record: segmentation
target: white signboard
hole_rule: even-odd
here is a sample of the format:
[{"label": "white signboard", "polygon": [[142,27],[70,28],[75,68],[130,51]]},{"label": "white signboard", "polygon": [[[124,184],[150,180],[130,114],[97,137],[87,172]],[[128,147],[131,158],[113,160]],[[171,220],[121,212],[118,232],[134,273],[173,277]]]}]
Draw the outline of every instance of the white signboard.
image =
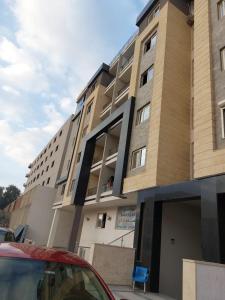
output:
[{"label": "white signboard", "polygon": [[118,210],[116,224],[116,229],[129,230],[133,230],[135,227],[136,213],[136,209],[134,206],[130,206],[128,207],[119,207]]}]

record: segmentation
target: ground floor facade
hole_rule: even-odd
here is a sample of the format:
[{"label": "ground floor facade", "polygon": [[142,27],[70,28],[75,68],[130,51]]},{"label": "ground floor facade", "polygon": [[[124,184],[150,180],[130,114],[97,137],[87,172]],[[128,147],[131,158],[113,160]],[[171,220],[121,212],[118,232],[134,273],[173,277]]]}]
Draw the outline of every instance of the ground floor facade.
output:
[{"label": "ground floor facade", "polygon": [[143,190],[138,193],[137,216],[135,232],[134,245],[136,252],[135,264],[139,264],[148,267],[150,271],[149,289],[154,292],[159,292],[168,295],[177,299],[181,299],[182,295],[182,261],[184,258],[189,259],[221,263],[225,263],[225,175],[179,183],[172,185]]}]

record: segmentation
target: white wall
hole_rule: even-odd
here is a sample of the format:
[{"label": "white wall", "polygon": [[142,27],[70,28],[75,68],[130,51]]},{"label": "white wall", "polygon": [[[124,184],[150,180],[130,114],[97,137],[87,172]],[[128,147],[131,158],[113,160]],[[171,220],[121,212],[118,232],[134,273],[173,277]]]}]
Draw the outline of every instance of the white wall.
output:
[{"label": "white wall", "polygon": [[[84,218],[81,235],[80,242],[80,246],[90,247],[92,243],[103,243],[107,244],[117,238],[131,231],[132,230],[121,230],[115,229],[117,213],[117,207],[112,207],[114,208],[98,209],[84,212]],[[96,228],[97,214],[101,212],[107,213],[107,218],[111,216],[111,220],[106,219],[106,224],[104,229]],[[134,232],[124,238],[123,246],[126,247],[132,248],[133,244]],[[117,246],[121,246],[121,241],[116,242],[111,245]]]},{"label": "white wall", "polygon": [[52,204],[54,200],[56,191],[55,189],[41,186],[38,186],[34,191],[30,208],[27,218],[27,225],[29,226],[28,231],[27,238],[32,240],[38,245],[45,246],[47,243],[49,233],[53,217]]},{"label": "white wall", "polygon": [[202,261],[186,260],[186,258],[183,262],[183,300],[221,300],[225,299],[225,265],[222,264],[212,263]]},{"label": "white wall", "polygon": [[[169,203],[163,204],[162,224],[161,243],[160,275],[160,292],[168,295],[177,299],[181,299],[182,287],[182,258],[197,259],[201,259],[201,231],[200,204],[199,206],[200,201],[196,201],[191,201],[192,205],[184,203],[186,202]],[[174,242],[170,240],[174,238]]]}]

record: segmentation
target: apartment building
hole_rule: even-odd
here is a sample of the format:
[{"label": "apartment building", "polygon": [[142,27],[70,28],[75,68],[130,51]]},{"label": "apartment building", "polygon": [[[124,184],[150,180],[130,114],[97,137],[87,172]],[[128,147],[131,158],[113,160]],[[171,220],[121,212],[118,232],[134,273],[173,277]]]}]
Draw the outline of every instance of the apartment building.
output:
[{"label": "apartment building", "polygon": [[[225,259],[224,205],[225,185],[225,134],[225,1],[203,0],[188,1],[184,0],[150,0],[137,18],[136,23],[138,30],[127,42],[109,65],[103,63],[88,83],[77,99],[77,110],[73,118],[73,124],[61,168],[55,176],[56,195],[52,206],[54,213],[48,239],[48,246],[67,248],[77,253],[92,262],[97,256],[95,245],[111,246],[115,249],[135,249],[135,258],[132,264],[139,264],[150,268],[151,278],[147,287],[152,291],[167,294],[177,299],[181,299],[182,265],[182,258],[224,263]],[[122,273],[128,267],[115,257],[113,262]],[[101,259],[111,258],[112,252],[101,253]],[[37,175],[37,170],[29,178],[28,185]],[[41,161],[32,166],[32,172]],[[40,184],[44,180],[38,178]]]},{"label": "apartment building", "polygon": [[77,129],[76,115],[71,115],[67,121],[63,125],[28,167],[30,169],[26,176],[28,181],[24,184],[25,189],[21,197],[20,197],[7,208],[10,213],[10,227],[14,229],[23,226],[28,225],[28,230],[25,237],[36,244],[46,246],[53,217],[52,205],[57,202],[58,196],[62,194],[63,181],[66,176],[69,169],[73,146],[76,140],[76,127]]}]

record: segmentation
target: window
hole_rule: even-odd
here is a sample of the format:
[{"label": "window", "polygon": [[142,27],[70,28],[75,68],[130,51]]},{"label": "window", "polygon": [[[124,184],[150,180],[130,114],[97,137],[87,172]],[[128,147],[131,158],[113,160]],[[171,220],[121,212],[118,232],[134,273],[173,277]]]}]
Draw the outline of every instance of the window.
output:
[{"label": "window", "polygon": [[87,113],[88,115],[91,111],[93,102],[92,102],[88,105],[87,109]]},{"label": "window", "polygon": [[138,125],[142,123],[148,119],[150,114],[150,104],[148,104],[146,105],[137,111],[137,114],[136,125]]},{"label": "window", "polygon": [[48,171],[49,167],[48,165],[46,168],[46,173]]},{"label": "window", "polygon": [[48,148],[52,147],[51,146],[51,143],[50,143]]},{"label": "window", "polygon": [[224,48],[220,50],[221,62],[221,68],[223,72],[225,69],[225,46]]},{"label": "window", "polygon": [[61,195],[64,195],[65,191],[66,184],[63,184],[62,187],[61,191]]},{"label": "window", "polygon": [[145,165],[146,155],[146,147],[144,147],[142,148],[137,150],[132,153],[131,169],[140,168],[138,167],[143,167]]},{"label": "window", "polygon": [[98,213],[97,218],[97,222],[96,227],[99,228],[105,228],[107,214],[105,213]]},{"label": "window", "polygon": [[62,129],[59,134],[60,137],[62,134]]},{"label": "window", "polygon": [[82,136],[83,137],[86,135],[88,126],[87,126],[83,129]]},{"label": "window", "polygon": [[223,18],[225,15],[225,0],[221,0],[218,4],[218,11],[219,19]]},{"label": "window", "polygon": [[149,38],[145,44],[144,51],[144,53],[148,52],[148,51],[153,49],[154,47],[155,49],[157,38],[157,33],[154,33],[150,38],[150,40]]},{"label": "window", "polygon": [[55,152],[57,152],[59,146],[57,145],[55,149]]},{"label": "window", "polygon": [[44,155],[46,153],[47,149],[45,149],[44,151]]},{"label": "window", "polygon": [[56,141],[56,137],[55,137],[53,142],[55,143]]},{"label": "window", "polygon": [[45,163],[47,161],[48,157],[48,155],[45,159]]},{"label": "window", "polygon": [[81,156],[81,152],[79,152],[77,156],[77,163],[81,162],[80,161]]},{"label": "window", "polygon": [[221,119],[222,133],[222,137],[224,140],[225,136],[225,106],[224,106],[220,108],[221,112]]},{"label": "window", "polygon": [[43,164],[43,160],[40,165],[41,167]]},{"label": "window", "polygon": [[45,170],[42,170],[41,175],[43,175],[44,171]]},{"label": "window", "polygon": [[141,76],[141,82],[140,86],[142,86],[146,84],[148,82],[152,80],[153,76],[154,69],[153,68],[153,64],[151,67],[144,72]]},{"label": "window", "polygon": [[50,177],[48,177],[46,185],[47,183],[47,186],[50,182]]},{"label": "window", "polygon": [[50,156],[51,157],[53,153],[53,151],[51,151]]},{"label": "window", "polygon": [[52,161],[51,168],[54,166],[54,161]]},{"label": "window", "polygon": [[42,184],[43,187],[45,185],[45,181],[43,181]]}]

